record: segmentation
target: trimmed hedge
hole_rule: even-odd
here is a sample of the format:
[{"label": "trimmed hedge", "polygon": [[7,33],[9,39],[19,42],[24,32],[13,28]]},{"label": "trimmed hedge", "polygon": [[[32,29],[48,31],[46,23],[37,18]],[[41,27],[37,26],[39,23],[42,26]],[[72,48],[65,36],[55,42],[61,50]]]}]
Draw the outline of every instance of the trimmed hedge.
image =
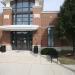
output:
[{"label": "trimmed hedge", "polygon": [[41,54],[44,55],[52,55],[65,56],[69,56],[73,55],[73,51],[71,50],[62,50],[58,52],[59,51],[55,51],[57,50],[53,48],[45,48],[41,50]]},{"label": "trimmed hedge", "polygon": [[49,55],[51,59],[51,63],[52,63],[52,59],[55,58],[57,59],[57,63],[58,61],[58,51],[57,53],[56,49],[52,48],[46,48],[42,50],[41,49],[41,54],[44,55]]},{"label": "trimmed hedge", "polygon": [[52,48],[45,48],[41,50],[41,54],[44,55],[52,55],[52,52],[53,54],[57,52],[56,49]]}]

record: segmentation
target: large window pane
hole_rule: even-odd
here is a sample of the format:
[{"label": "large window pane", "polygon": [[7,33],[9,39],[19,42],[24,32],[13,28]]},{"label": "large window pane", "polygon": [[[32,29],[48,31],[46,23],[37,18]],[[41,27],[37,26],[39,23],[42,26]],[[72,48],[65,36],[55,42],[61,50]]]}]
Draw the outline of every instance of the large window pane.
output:
[{"label": "large window pane", "polygon": [[49,47],[53,47],[54,45],[54,27],[50,27],[49,29],[48,27],[48,45]]},{"label": "large window pane", "polygon": [[23,22],[23,25],[28,25],[28,22]]},{"label": "large window pane", "polygon": [[34,5],[34,1],[36,0],[13,0],[11,4],[13,5],[11,5],[13,8],[13,16],[16,16],[14,17],[13,18],[13,24],[18,24],[16,25],[21,24],[26,25],[24,24],[28,25],[32,24],[32,17],[33,19],[32,10],[32,6]]},{"label": "large window pane", "polygon": [[18,22],[17,20],[16,25],[22,25],[22,22]]},{"label": "large window pane", "polygon": [[23,18],[23,21],[28,21],[28,18]]},{"label": "large window pane", "polygon": [[23,7],[28,7],[29,5],[28,4],[30,3],[26,2],[23,2]]},{"label": "large window pane", "polygon": [[15,15],[13,15],[13,19],[15,22]]},{"label": "large window pane", "polygon": [[25,12],[29,11],[28,8],[23,8],[23,12]]},{"label": "large window pane", "polygon": [[32,18],[30,18],[30,21],[32,21]]},{"label": "large window pane", "polygon": [[17,13],[23,12],[22,11],[22,9],[20,7],[18,10],[17,8]]},{"label": "large window pane", "polygon": [[23,17],[28,17],[28,14],[23,14]]},{"label": "large window pane", "polygon": [[30,7],[33,7],[34,3],[31,2],[30,5]]},{"label": "large window pane", "polygon": [[22,18],[17,18],[17,21],[21,21],[22,23]]},{"label": "large window pane", "polygon": [[17,13],[17,17],[22,17],[22,15],[20,14],[18,15]]},{"label": "large window pane", "polygon": [[22,8],[22,2],[20,3],[21,2],[17,3],[17,8]]}]

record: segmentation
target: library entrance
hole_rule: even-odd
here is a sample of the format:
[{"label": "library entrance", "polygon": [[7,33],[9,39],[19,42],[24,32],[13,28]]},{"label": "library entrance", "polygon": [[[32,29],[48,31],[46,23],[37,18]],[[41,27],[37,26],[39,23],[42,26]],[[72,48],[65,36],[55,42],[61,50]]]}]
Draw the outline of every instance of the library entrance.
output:
[{"label": "library entrance", "polygon": [[16,32],[11,32],[11,38],[12,50],[31,50],[32,48],[32,32],[28,31],[29,32],[21,32],[23,31],[19,32],[20,31]]}]

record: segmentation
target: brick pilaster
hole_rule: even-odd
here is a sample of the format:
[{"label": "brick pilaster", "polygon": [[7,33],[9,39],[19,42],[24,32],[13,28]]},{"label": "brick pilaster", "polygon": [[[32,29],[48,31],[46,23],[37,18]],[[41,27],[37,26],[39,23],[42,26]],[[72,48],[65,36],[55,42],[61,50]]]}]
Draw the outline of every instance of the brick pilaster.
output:
[{"label": "brick pilaster", "polygon": [[[9,7],[5,7],[3,10],[3,25],[12,25],[12,9]],[[10,40],[11,35],[10,37],[10,32],[8,31],[3,31],[2,34],[2,44],[11,44],[11,38]]]},{"label": "brick pilaster", "polygon": [[7,7],[3,9],[3,25],[11,25],[12,23],[12,8],[8,7],[10,8]]},{"label": "brick pilaster", "polygon": [[41,7],[37,7],[39,6],[33,8],[33,16],[34,14],[33,21],[33,25],[38,25],[39,27],[39,29],[34,32],[33,33],[33,45],[41,45],[41,31],[40,27],[41,25]]}]

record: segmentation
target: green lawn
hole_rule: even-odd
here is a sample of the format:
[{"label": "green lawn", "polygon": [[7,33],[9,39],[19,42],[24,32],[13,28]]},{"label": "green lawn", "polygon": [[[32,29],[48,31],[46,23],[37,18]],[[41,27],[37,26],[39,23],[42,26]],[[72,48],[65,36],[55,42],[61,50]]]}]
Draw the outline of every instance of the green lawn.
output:
[{"label": "green lawn", "polygon": [[59,57],[59,60],[61,64],[75,64],[75,59],[71,57],[67,57],[63,56],[64,57]]}]

